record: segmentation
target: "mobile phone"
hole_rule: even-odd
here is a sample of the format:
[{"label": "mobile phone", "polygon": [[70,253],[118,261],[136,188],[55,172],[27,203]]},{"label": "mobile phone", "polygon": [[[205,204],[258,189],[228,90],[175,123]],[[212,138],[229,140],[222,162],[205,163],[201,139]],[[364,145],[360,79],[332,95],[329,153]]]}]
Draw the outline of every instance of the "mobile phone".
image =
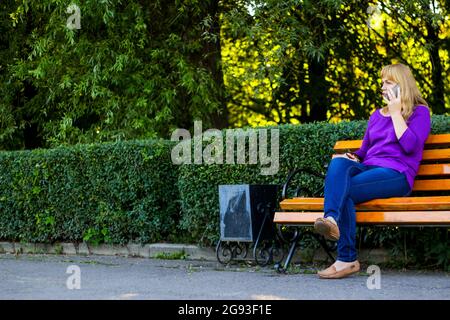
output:
[{"label": "mobile phone", "polygon": [[[393,92],[396,98],[399,96],[400,87],[399,84],[396,84],[392,89]],[[383,94],[383,96],[386,100],[388,102],[390,101],[389,96],[387,94]]]},{"label": "mobile phone", "polygon": [[392,89],[393,92],[396,98],[399,96],[400,88],[399,84],[396,84]]}]

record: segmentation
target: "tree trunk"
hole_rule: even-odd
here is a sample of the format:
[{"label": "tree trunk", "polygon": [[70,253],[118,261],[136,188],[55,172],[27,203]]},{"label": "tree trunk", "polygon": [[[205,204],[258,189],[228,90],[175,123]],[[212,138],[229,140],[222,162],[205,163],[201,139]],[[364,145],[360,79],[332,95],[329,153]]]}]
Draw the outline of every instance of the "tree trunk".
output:
[{"label": "tree trunk", "polygon": [[427,43],[432,44],[429,52],[432,65],[432,80],[433,86],[431,94],[428,100],[429,100],[430,106],[434,114],[445,114],[444,83],[442,73],[443,75],[443,68],[441,60],[439,56],[439,45],[438,30],[435,30],[429,21],[427,21],[426,26],[428,34],[427,38]]},{"label": "tree trunk", "polygon": [[309,92],[310,109],[310,113],[308,119],[309,122],[316,121],[327,121],[328,97],[328,85],[325,79],[327,68],[327,64],[325,59],[318,61],[314,59],[309,59],[308,64],[309,68],[310,88]]},{"label": "tree trunk", "polygon": [[216,97],[220,104],[220,108],[210,116],[212,125],[217,129],[223,129],[229,127],[229,115],[225,99],[225,91],[223,78],[221,53],[220,34],[220,7],[219,0],[212,0],[208,11],[211,15],[213,20],[212,29],[217,36],[215,43],[209,42],[205,47],[205,52],[207,56],[207,64],[216,85]]}]

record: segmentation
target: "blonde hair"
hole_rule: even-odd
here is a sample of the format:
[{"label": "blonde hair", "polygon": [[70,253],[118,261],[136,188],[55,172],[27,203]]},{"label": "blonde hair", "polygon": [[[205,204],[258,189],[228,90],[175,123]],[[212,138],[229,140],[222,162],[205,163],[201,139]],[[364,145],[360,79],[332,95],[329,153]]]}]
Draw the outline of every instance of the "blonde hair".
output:
[{"label": "blonde hair", "polygon": [[[381,77],[399,84],[402,104],[402,115],[406,122],[413,112],[415,107],[419,105],[423,105],[429,108],[428,104],[422,96],[417,86],[416,81],[409,67],[405,65],[399,63],[395,64],[388,65],[382,68],[381,73]],[[384,106],[382,111],[386,114],[388,114],[388,107]]]}]

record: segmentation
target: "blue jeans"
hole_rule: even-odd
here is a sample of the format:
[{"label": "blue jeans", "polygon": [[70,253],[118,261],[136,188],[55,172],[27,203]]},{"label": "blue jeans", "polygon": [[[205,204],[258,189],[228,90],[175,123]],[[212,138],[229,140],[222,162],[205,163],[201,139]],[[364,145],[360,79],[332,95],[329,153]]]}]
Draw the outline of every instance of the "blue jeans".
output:
[{"label": "blue jeans", "polygon": [[356,229],[356,219],[355,204],[356,204],[379,198],[401,197],[410,195],[412,191],[407,180],[406,175],[396,170],[379,166],[367,165],[341,157],[331,159],[327,172],[325,180],[324,197],[324,217],[332,216],[338,224],[340,233],[340,238],[337,244],[337,249],[338,253],[337,260],[347,262],[351,262],[357,260],[357,254],[355,245]]}]

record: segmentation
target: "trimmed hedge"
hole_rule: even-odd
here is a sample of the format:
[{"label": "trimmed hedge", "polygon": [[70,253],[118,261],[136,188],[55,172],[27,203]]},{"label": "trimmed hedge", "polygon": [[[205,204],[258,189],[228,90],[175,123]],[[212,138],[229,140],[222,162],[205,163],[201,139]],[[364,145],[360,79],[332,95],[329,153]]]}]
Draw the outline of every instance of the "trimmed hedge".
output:
[{"label": "trimmed hedge", "polygon": [[0,239],[31,242],[80,241],[89,241],[95,243],[105,242],[123,244],[132,240],[142,243],[176,239],[179,216],[179,195],[176,186],[178,167],[173,165],[170,158],[172,143],[165,141],[131,141],[112,143],[81,145],[44,150],[0,152]]},{"label": "trimmed hedge", "polygon": [[[181,197],[183,214],[180,226],[192,235],[192,241],[200,241],[206,244],[211,244],[217,241],[220,234],[218,220],[219,215],[218,192],[218,184],[258,184],[262,183],[275,184],[283,184],[290,169],[297,167],[307,167],[317,172],[325,173],[324,165],[330,161],[335,142],[339,140],[348,140],[361,139],[368,123],[364,120],[334,124],[319,122],[301,125],[283,125],[266,129],[280,129],[280,167],[277,175],[265,176],[260,174],[261,165],[233,165],[229,164],[215,165],[181,165],[178,183]],[[298,179],[297,186],[300,184],[306,195],[312,193],[323,185],[323,180],[306,174]],[[432,134],[445,133],[450,133],[450,117],[432,115]],[[222,136],[225,137],[225,130]]]}]

